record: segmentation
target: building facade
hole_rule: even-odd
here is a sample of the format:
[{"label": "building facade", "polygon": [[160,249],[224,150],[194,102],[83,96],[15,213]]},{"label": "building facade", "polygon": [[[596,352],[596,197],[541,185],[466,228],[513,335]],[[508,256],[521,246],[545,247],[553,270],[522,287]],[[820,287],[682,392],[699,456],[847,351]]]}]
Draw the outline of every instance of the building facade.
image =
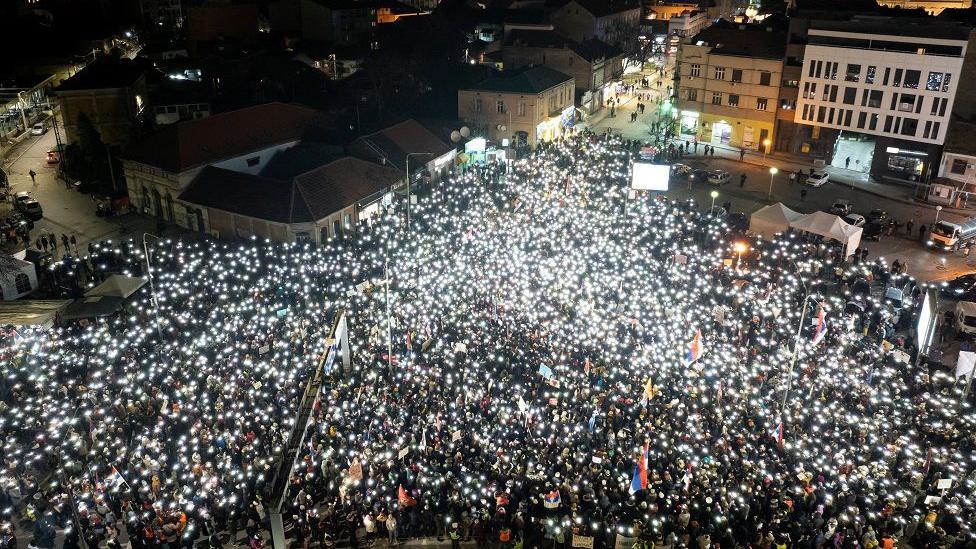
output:
[{"label": "building facade", "polygon": [[819,151],[831,165],[870,173],[884,180],[919,181],[934,176],[946,135],[968,42],[969,29],[959,25],[903,19],[855,18],[848,22],[811,22],[798,85],[799,92],[794,117],[795,124],[819,128],[810,134],[811,149]]},{"label": "building facade", "polygon": [[131,61],[101,58],[64,82],[55,91],[60,103],[67,143],[77,143],[79,118],[85,115],[98,131],[103,142],[110,145],[125,145],[135,137],[144,112],[148,105],[148,95],[144,71],[141,65]]},{"label": "building facade", "polygon": [[573,40],[580,42],[594,37],[628,52],[635,52],[639,28],[641,7],[637,4],[616,1],[584,0],[571,0],[550,15],[551,24],[561,34]]},{"label": "building facade", "polygon": [[972,0],[876,0],[879,5],[891,8],[898,8],[908,10],[922,9],[930,15],[936,16],[946,9],[970,9],[972,6]]},{"label": "building facade", "polygon": [[503,146],[511,145],[516,148],[535,147],[538,143],[552,140],[571,130],[576,122],[574,102],[575,90],[575,78],[544,66],[538,66],[498,74],[469,89],[458,90],[458,117],[489,139]]},{"label": "building facade", "polygon": [[683,139],[760,151],[768,151],[774,138],[775,119],[783,66],[783,53],[785,49],[785,33],[765,27],[750,25],[739,25],[723,22],[709,28],[682,44],[679,55],[677,90],[678,136]]}]

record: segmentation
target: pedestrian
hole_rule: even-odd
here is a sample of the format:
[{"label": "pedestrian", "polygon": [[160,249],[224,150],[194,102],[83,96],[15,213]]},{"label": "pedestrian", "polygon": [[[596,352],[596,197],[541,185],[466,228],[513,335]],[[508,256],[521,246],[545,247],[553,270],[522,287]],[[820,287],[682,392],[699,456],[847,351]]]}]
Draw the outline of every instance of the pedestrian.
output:
[{"label": "pedestrian", "polygon": [[743,162],[744,160],[745,151],[744,148],[742,150],[741,148],[739,154],[740,158],[740,162]]},{"label": "pedestrian", "polygon": [[845,160],[845,169],[849,169],[850,161],[851,163],[851,158],[848,156]]},{"label": "pedestrian", "polygon": [[386,519],[385,525],[387,529],[388,539],[388,543],[392,546],[398,544],[397,529],[397,520],[393,512],[391,511]]},{"label": "pedestrian", "polygon": [[740,176],[740,188],[743,188],[747,178],[747,175],[744,173],[743,172]]},{"label": "pedestrian", "polygon": [[69,241],[68,236],[62,233],[61,235],[61,239],[63,247],[67,250],[69,249]]},{"label": "pedestrian", "polygon": [[76,237],[73,233],[70,237],[70,243],[77,253],[78,250]]},{"label": "pedestrian", "polygon": [[715,152],[715,148],[713,145],[710,149],[710,151],[709,155],[713,157]]},{"label": "pedestrian", "polygon": [[910,219],[906,224],[906,233],[909,237],[912,234],[912,230],[914,226],[914,218],[910,218]]},{"label": "pedestrian", "polygon": [[36,184],[36,172],[32,169],[30,169],[29,172],[28,172],[33,184]]},{"label": "pedestrian", "polygon": [[789,184],[791,185],[796,181],[798,172],[794,170],[790,172],[788,180],[789,180]]},{"label": "pedestrian", "polygon": [[927,229],[926,225],[922,224],[919,228],[919,240],[923,239]]}]

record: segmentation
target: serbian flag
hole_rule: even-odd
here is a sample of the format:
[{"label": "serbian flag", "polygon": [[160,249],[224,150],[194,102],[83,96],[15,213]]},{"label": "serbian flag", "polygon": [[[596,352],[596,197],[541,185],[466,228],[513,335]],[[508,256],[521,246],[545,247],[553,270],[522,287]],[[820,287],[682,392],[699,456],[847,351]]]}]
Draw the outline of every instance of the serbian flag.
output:
[{"label": "serbian flag", "polygon": [[561,501],[560,494],[558,490],[553,490],[546,495],[544,499],[544,507],[548,509],[554,509],[559,507]]},{"label": "serbian flag", "polygon": [[413,506],[417,504],[416,500],[412,497],[410,495],[400,483],[398,490],[398,501],[401,507],[408,507]]},{"label": "serbian flag", "polygon": [[777,441],[777,448],[782,448],[783,444],[784,435],[783,430],[783,423],[784,422],[780,421],[777,426],[771,433],[772,438]]},{"label": "serbian flag", "polygon": [[111,475],[109,479],[109,482],[112,487],[116,487],[122,484],[127,484],[122,476],[114,465],[113,465],[111,469]]},{"label": "serbian flag", "polygon": [[696,362],[702,355],[703,349],[700,329],[696,329],[696,333],[690,344],[686,357],[687,365]]},{"label": "serbian flag", "polygon": [[634,493],[640,490],[646,489],[648,485],[647,474],[647,469],[649,445],[646,441],[642,448],[642,452],[635,465],[634,472],[630,488],[630,493]]},{"label": "serbian flag", "polygon": [[815,330],[813,338],[813,343],[818,344],[826,334],[827,330],[824,307],[819,307]]}]

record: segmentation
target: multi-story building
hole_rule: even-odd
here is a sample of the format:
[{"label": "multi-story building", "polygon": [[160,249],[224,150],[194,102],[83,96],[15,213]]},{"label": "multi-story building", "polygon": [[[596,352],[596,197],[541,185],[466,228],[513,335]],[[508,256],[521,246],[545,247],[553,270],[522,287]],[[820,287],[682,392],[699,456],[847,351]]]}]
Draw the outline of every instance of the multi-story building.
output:
[{"label": "multi-story building", "polygon": [[80,116],[86,116],[98,131],[103,142],[110,145],[124,145],[134,138],[148,102],[148,96],[144,68],[141,63],[125,59],[102,57],[65,81],[54,90],[60,102],[67,142],[72,143],[78,139],[78,125]]},{"label": "multi-story building", "polygon": [[938,172],[939,177],[952,182],[958,189],[970,192],[976,192],[976,124],[955,118],[950,123]]},{"label": "multi-story building", "polygon": [[575,125],[576,117],[574,104],[575,88],[575,78],[545,66],[537,66],[499,73],[470,88],[458,90],[458,117],[500,145],[507,146],[510,141],[515,148],[535,147],[538,143],[554,139]]},{"label": "multi-story building", "polygon": [[680,48],[677,87],[677,105],[679,120],[678,134],[680,138],[755,150],[768,150],[774,138],[775,115],[779,94],[786,40],[786,33],[771,27],[723,22],[712,26],[684,42]]},{"label": "multi-story building", "polygon": [[588,39],[596,38],[620,48],[626,52],[632,52],[636,49],[641,9],[639,4],[618,0],[571,0],[551,13],[550,19],[557,32],[573,40],[581,42]]},{"label": "multi-story building", "polygon": [[657,1],[643,2],[644,19],[662,19],[667,20],[674,17],[700,10],[697,2],[678,1]]},{"label": "multi-story building", "polygon": [[921,9],[930,15],[939,15],[944,9],[970,9],[972,6],[972,0],[877,0],[879,5],[891,8],[899,8],[907,10]]},{"label": "multi-story building", "polygon": [[504,67],[508,69],[516,69],[532,65],[543,65],[575,78],[578,99],[577,105],[588,114],[600,110],[610,95],[612,88],[623,72],[623,51],[597,39],[589,39],[582,42],[577,42],[561,36],[553,31],[512,30],[507,36],[502,53]]},{"label": "multi-story building", "polygon": [[666,49],[668,54],[676,54],[683,40],[696,35],[712,24],[712,20],[705,11],[695,11],[691,12],[673,16],[668,20],[668,36],[666,44]]},{"label": "multi-story building", "polygon": [[934,174],[944,144],[970,33],[968,26],[929,19],[886,18],[856,16],[847,21],[812,21],[808,31],[799,83],[799,97],[793,114],[795,123],[810,128],[807,149],[817,151],[834,166],[871,173],[877,177],[890,180],[919,181]]}]

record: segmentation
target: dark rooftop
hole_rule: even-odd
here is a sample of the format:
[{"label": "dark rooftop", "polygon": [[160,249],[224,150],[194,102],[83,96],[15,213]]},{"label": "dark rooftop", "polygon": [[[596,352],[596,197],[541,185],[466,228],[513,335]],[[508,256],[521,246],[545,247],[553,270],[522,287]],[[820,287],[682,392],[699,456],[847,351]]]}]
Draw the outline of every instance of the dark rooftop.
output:
[{"label": "dark rooftop", "polygon": [[691,44],[702,42],[712,47],[712,53],[726,55],[751,57],[769,59],[783,59],[786,50],[787,32],[763,25],[745,24],[738,24],[723,20],[707,28],[691,39]]},{"label": "dark rooftop", "polygon": [[103,56],[86,67],[65,81],[55,89],[56,92],[65,91],[117,88],[129,86],[145,73],[145,66],[140,62],[127,59],[118,59],[111,57]]},{"label": "dark rooftop", "polygon": [[881,34],[906,37],[932,38],[968,41],[971,30],[969,26],[962,23],[929,17],[921,18],[897,17],[870,15],[855,15],[848,20],[842,21],[827,21],[819,20],[811,21],[810,31],[819,30],[824,30],[855,33],[860,34]]},{"label": "dark rooftop", "polygon": [[573,77],[544,66],[534,66],[517,70],[500,72],[473,86],[469,89],[477,90],[514,93],[533,94],[541,92],[570,81]]},{"label": "dark rooftop", "polygon": [[206,207],[278,223],[306,223],[320,220],[399,182],[402,178],[398,170],[351,157],[343,157],[288,179],[278,179],[248,174],[210,166],[203,169],[180,196],[180,200]]},{"label": "dark rooftop", "polygon": [[357,156],[373,161],[379,161],[381,157],[392,166],[401,169],[406,169],[406,154],[418,152],[431,153],[432,159],[414,158],[418,165],[447,153],[452,150],[453,146],[445,142],[423,125],[413,119],[409,119],[371,134],[360,137],[350,145],[350,151]]},{"label": "dark rooftop", "polygon": [[595,17],[602,17],[640,8],[639,3],[626,0],[570,0],[574,1]]},{"label": "dark rooftop", "polygon": [[622,50],[595,38],[588,39],[582,42],[576,42],[564,37],[553,30],[533,30],[517,29],[510,32],[504,43],[505,47],[525,47],[563,49],[571,49],[583,58],[589,61],[615,57],[623,54]]}]

